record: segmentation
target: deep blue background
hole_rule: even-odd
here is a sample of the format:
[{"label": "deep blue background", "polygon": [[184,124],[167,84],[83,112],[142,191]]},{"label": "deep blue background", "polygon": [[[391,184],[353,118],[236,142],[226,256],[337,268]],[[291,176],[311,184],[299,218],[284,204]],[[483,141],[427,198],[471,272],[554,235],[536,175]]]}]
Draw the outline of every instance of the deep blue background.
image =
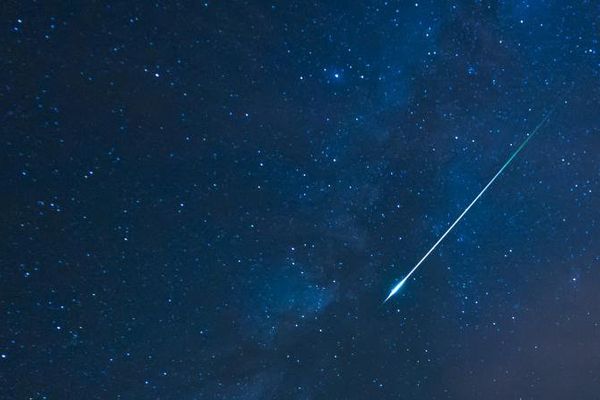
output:
[{"label": "deep blue background", "polygon": [[[597,398],[600,391],[600,84],[600,5],[590,1],[459,1],[195,2],[105,1],[63,2],[4,1],[0,36],[2,179],[0,234],[0,397],[7,399],[507,399]],[[390,288],[416,263],[552,107],[557,109],[547,124],[393,300],[381,305]]]}]

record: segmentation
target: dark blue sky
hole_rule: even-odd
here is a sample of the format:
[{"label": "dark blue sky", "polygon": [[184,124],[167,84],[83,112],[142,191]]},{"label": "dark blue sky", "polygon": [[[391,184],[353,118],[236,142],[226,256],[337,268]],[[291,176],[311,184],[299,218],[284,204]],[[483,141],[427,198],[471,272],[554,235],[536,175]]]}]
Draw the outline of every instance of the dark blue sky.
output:
[{"label": "dark blue sky", "polygon": [[[148,2],[10,1],[3,3],[1,34],[2,199],[0,261],[0,397],[7,399],[559,399],[595,399],[600,391],[600,113],[600,5],[589,1],[508,1]],[[408,272],[487,183],[526,136],[555,107],[547,124],[391,301],[381,305],[391,287]]]}]

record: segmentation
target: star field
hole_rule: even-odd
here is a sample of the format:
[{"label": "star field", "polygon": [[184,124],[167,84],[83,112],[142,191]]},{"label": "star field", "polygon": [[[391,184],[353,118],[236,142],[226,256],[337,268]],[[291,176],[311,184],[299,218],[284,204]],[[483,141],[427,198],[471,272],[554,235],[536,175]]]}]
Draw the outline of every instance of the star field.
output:
[{"label": "star field", "polygon": [[[600,66],[599,47],[600,7],[593,1],[342,1],[316,2],[208,1],[10,2],[2,5],[0,90],[3,187],[0,256],[0,399],[15,399],[595,399],[600,391],[600,200]],[[549,111],[555,111],[542,129],[395,297],[382,304],[390,289],[416,264]]]}]

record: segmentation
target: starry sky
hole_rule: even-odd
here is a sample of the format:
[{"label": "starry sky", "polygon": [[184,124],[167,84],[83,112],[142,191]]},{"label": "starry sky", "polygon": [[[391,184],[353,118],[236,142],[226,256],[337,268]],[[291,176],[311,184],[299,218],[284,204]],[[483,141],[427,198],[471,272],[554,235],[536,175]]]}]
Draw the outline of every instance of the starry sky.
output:
[{"label": "starry sky", "polygon": [[[2,399],[521,399],[596,398],[600,390],[600,84],[600,4],[592,1],[293,1],[6,1],[2,5],[0,71],[2,208],[0,230],[0,395]],[[382,305],[390,289],[416,264],[551,109],[556,109],[545,126],[393,299]]]}]

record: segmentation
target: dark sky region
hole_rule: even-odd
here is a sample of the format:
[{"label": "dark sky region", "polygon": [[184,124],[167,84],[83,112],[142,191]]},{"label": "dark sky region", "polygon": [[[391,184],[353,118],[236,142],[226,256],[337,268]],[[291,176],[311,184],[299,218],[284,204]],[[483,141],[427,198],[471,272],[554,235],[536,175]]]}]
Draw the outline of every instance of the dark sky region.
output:
[{"label": "dark sky region", "polygon": [[[600,391],[600,4],[594,1],[206,1],[5,1],[1,4],[0,63],[1,159],[0,284],[0,399],[598,399]],[[555,107],[547,123],[394,298],[382,304],[391,287],[407,273],[473,199],[526,136]]]}]

